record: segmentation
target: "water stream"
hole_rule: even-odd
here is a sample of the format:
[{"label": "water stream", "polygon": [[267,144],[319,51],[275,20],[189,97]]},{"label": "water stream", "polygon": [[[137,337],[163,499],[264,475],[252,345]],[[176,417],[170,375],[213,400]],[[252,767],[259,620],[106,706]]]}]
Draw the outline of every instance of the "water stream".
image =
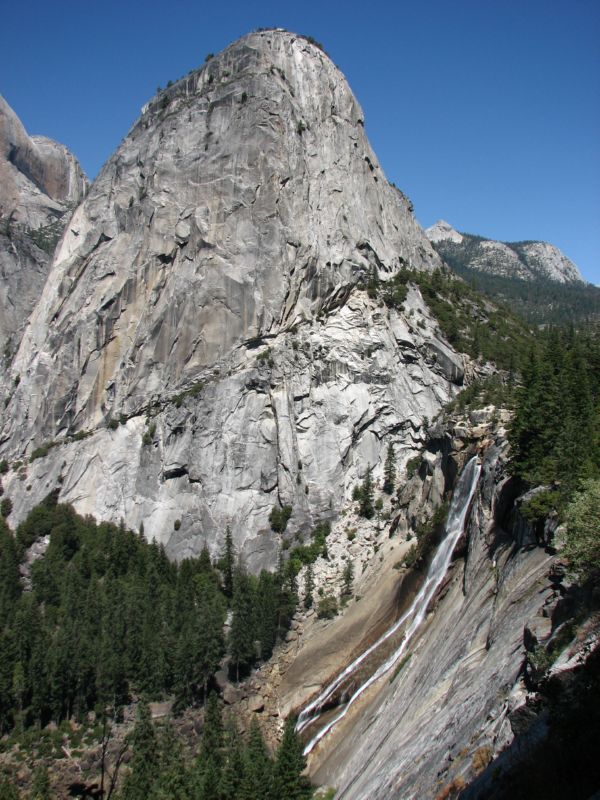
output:
[{"label": "water stream", "polygon": [[326,703],[349,676],[384,642],[396,633],[404,624],[408,623],[400,644],[392,654],[382,663],[374,673],[357,688],[337,713],[307,744],[303,750],[306,756],[335,724],[343,718],[356,700],[374,683],[392,668],[403,655],[409,642],[425,617],[429,603],[442,582],[448,569],[453,551],[459,538],[463,533],[477,485],[481,468],[474,456],[464,468],[454,491],[445,527],[444,537],[431,563],[424,583],[407,611],[381,636],[359,656],[346,667],[300,714],[295,728],[299,732],[318,720]]}]

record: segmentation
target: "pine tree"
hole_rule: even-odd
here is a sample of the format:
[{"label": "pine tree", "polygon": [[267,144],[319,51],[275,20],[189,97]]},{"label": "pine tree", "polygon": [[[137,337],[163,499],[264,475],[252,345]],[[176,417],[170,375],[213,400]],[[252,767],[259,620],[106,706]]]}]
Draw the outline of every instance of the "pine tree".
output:
[{"label": "pine tree", "polygon": [[369,269],[369,274],[366,287],[368,296],[372,299],[377,299],[379,287],[380,282],[377,268],[373,266]]},{"label": "pine tree", "polygon": [[[244,776],[238,797],[242,800],[269,800],[272,795],[272,781],[273,777],[272,766],[257,720],[254,718],[251,725],[244,755]],[[285,794],[279,795],[275,794],[275,797],[286,798]]]},{"label": "pine tree", "polygon": [[225,596],[231,599],[233,596],[233,584],[235,561],[235,550],[230,527],[227,525],[224,547],[219,562],[223,577],[223,589]]},{"label": "pine tree", "polygon": [[148,704],[144,701],[140,701],[137,711],[137,720],[131,737],[132,751],[132,757],[130,763],[130,771],[124,782],[122,793],[122,800],[146,800],[154,784],[156,776],[156,767],[158,756],[158,746]]},{"label": "pine tree", "polygon": [[352,596],[352,587],[354,576],[354,569],[352,561],[348,557],[343,572],[343,584],[341,592],[341,601],[344,606]]},{"label": "pine tree", "polygon": [[304,588],[304,608],[309,610],[313,605],[314,599],[313,595],[314,589],[314,580],[312,563],[309,563],[306,568]]},{"label": "pine tree", "polygon": [[234,722],[231,718],[226,726],[225,737],[225,749],[224,762],[221,771],[219,786],[219,796],[220,800],[237,800],[244,778],[244,761],[243,750],[240,744],[240,737],[235,728]]},{"label": "pine tree", "polygon": [[44,765],[40,765],[35,769],[33,777],[32,788],[29,796],[29,800],[50,800],[52,793],[51,795],[50,783],[47,769]]},{"label": "pine tree", "polygon": [[220,769],[214,758],[208,757],[205,762],[203,772],[203,777],[201,785],[201,789],[198,800],[219,800]]},{"label": "pine tree", "polygon": [[359,514],[366,519],[371,519],[374,515],[374,502],[372,476],[372,469],[368,467],[363,483],[360,489],[359,506]]},{"label": "pine tree", "polygon": [[208,682],[218,669],[225,650],[223,631],[226,613],[225,604],[217,584],[208,576],[199,576],[197,583],[197,593],[198,597],[196,615],[196,644],[195,665],[198,683],[202,686],[204,696],[206,697]]},{"label": "pine tree", "polygon": [[270,657],[276,644],[279,602],[279,586],[275,575],[263,570],[259,577],[256,595],[255,609],[256,631],[260,646],[260,657],[262,661]]},{"label": "pine tree", "polygon": [[5,620],[12,618],[17,601],[21,593],[17,549],[15,540],[4,520],[0,518],[0,620],[3,625]]},{"label": "pine tree", "polygon": [[228,648],[235,671],[236,680],[239,680],[240,671],[244,671],[254,662],[256,655],[254,643],[255,639],[255,623],[253,589],[252,584],[241,563],[236,569],[234,575],[234,586],[232,604],[233,617],[229,634]]},{"label": "pine tree", "polygon": [[276,579],[278,586],[277,639],[283,639],[288,630],[298,603],[296,572],[293,568],[293,564],[290,560],[284,561],[280,552],[280,558],[276,575]]},{"label": "pine tree", "polygon": [[205,709],[203,734],[201,752],[205,758],[212,758],[217,764],[221,757],[221,751],[224,736],[222,718],[217,695],[214,691],[210,693]]},{"label": "pine tree", "polygon": [[389,495],[393,493],[395,486],[395,454],[391,441],[388,445],[386,460],[384,466],[384,476],[383,491]]},{"label": "pine tree", "polygon": [[162,732],[158,743],[159,757],[157,776],[152,793],[151,800],[189,800],[191,788],[188,774],[186,770],[180,743],[175,736],[171,725],[166,725]]},{"label": "pine tree", "polygon": [[295,731],[295,720],[289,716],[285,724],[283,737],[276,756],[274,768],[274,778],[275,796],[279,798],[286,798],[286,800],[303,800],[311,797],[312,792],[309,782],[302,774],[306,767],[306,760],[303,754],[301,741]]}]

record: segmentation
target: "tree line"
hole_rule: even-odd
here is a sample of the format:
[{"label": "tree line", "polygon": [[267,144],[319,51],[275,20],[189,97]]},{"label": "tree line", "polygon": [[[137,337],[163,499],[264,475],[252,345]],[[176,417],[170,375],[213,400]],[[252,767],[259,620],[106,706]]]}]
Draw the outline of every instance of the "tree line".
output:
[{"label": "tree line", "polygon": [[512,473],[528,487],[543,486],[543,490],[534,495],[522,510],[524,514],[538,531],[543,529],[545,520],[551,515],[566,523],[566,554],[574,571],[584,578],[600,574],[600,399],[600,341],[594,332],[552,328],[540,333],[532,347],[526,364],[522,371],[522,382],[514,393],[515,411],[510,433]]},{"label": "tree line", "polygon": [[[14,536],[5,520],[0,519],[0,732],[84,717],[91,710],[118,708],[128,702],[132,693],[152,700],[173,695],[175,710],[204,701],[225,654],[229,655],[231,677],[240,678],[257,662],[269,658],[277,641],[286,634],[297,603],[295,577],[282,561],[276,573],[263,572],[257,577],[248,574],[235,554],[230,530],[220,560],[213,565],[206,546],[198,557],[186,559],[179,564],[169,561],[163,547],[126,528],[81,517],[70,506],[58,503],[52,494],[19,525]],[[50,537],[46,552],[30,566],[31,590],[24,590],[20,575],[30,544],[44,536]],[[229,633],[224,632],[228,610],[231,614]]]},{"label": "tree line", "polygon": [[152,723],[147,705],[141,702],[138,708],[138,719],[131,738],[132,751],[128,771],[118,800],[236,800],[300,800],[313,796],[309,781],[302,775],[306,765],[301,743],[294,730],[294,722],[291,717],[286,721],[281,742],[275,753],[271,755],[264,741],[258,722],[254,719],[246,736],[240,736],[232,719],[224,720],[216,696],[212,692],[206,707],[201,745],[197,756],[190,764],[186,759],[169,723],[158,730]]}]

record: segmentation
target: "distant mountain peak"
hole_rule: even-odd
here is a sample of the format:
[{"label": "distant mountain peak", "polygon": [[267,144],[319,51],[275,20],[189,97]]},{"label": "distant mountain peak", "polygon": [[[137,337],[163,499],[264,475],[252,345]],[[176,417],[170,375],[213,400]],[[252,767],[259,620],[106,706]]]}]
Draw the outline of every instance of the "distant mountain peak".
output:
[{"label": "distant mountain peak", "polygon": [[532,323],[541,324],[587,321],[600,319],[600,289],[586,282],[573,262],[556,247],[546,242],[537,241],[502,242],[468,233],[459,233],[441,219],[424,232],[448,267],[493,299],[505,303]]},{"label": "distant mountain peak", "polygon": [[464,233],[460,233],[444,220],[440,220],[424,231],[444,259],[459,257],[467,268],[490,274],[527,281],[548,280],[564,284],[586,283],[575,264],[554,245],[541,241],[504,242]]},{"label": "distant mountain peak", "polygon": [[425,232],[429,240],[433,243],[448,240],[457,243],[461,243],[463,240],[463,236],[448,223],[444,220],[441,219],[425,230]]}]

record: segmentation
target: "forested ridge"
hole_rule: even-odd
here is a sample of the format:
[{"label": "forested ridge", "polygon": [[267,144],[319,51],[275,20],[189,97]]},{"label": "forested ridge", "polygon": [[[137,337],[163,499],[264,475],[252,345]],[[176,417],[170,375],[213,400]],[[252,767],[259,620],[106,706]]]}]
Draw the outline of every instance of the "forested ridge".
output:
[{"label": "forested ridge", "polygon": [[[542,277],[531,280],[488,272],[471,264],[494,257],[480,247],[483,237],[462,233],[463,241],[459,243],[447,239],[431,243],[447,264],[476,291],[488,296],[496,302],[502,302],[513,311],[517,312],[530,323],[559,325],[593,323],[600,319],[600,288],[591,284],[579,283],[562,283]],[[522,243],[506,243],[522,260]]]},{"label": "forested ridge", "polygon": [[530,351],[528,359],[523,369],[522,379],[515,393],[515,413],[511,428],[512,461],[512,473],[532,485],[549,484],[557,508],[562,509],[585,480],[597,478],[600,470],[600,343],[597,336],[587,333],[577,333],[573,328],[564,329],[553,328],[540,333]]}]

